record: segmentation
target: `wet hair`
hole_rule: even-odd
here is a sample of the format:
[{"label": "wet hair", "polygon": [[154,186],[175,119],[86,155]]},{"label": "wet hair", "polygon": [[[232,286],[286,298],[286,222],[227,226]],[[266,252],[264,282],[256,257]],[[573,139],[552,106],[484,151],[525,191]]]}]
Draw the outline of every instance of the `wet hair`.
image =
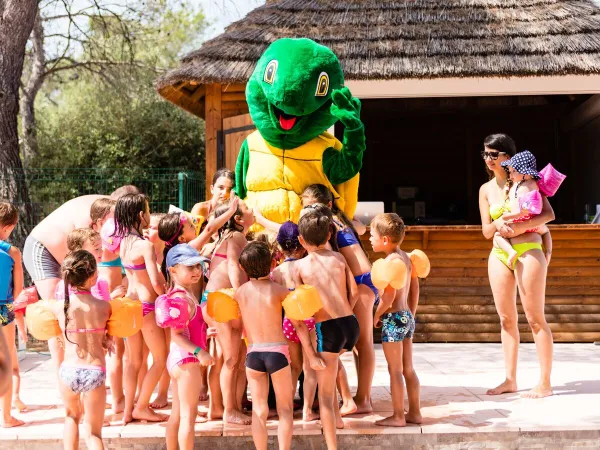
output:
[{"label": "wet hair", "polygon": [[148,198],[143,194],[127,194],[120,197],[116,204],[114,217],[115,221],[115,236],[125,237],[129,233],[131,229],[141,232],[140,228],[141,224],[140,213],[145,212],[148,202]]},{"label": "wet hair", "polygon": [[402,219],[396,213],[383,213],[375,216],[371,222],[370,226],[382,237],[386,236],[390,239],[392,243],[399,244],[402,242],[405,236],[405,225]]},{"label": "wet hair", "polygon": [[158,225],[158,238],[165,242],[165,247],[163,251],[163,260],[161,266],[161,270],[165,278],[169,276],[166,264],[167,255],[170,249],[175,245],[179,244],[179,236],[181,236],[183,229],[181,222],[181,213],[171,213],[167,214],[164,214]]},{"label": "wet hair", "polygon": [[[328,238],[334,229],[333,216],[332,211],[326,206],[318,203],[304,208],[308,211],[300,218],[298,226],[300,234],[308,245],[320,246],[326,243]],[[338,251],[337,244],[334,239],[335,246],[334,250]]]},{"label": "wet hair", "polygon": [[83,246],[87,242],[92,242],[97,239],[101,239],[100,234],[94,230],[90,228],[78,228],[69,233],[67,237],[67,247],[70,252],[81,250]]},{"label": "wet hair", "polygon": [[[487,136],[484,140],[484,147],[501,152],[505,153],[511,157],[516,154],[516,145],[513,139],[509,136],[505,134],[499,133]],[[488,175],[490,180],[494,178],[493,172],[486,166],[486,171]],[[507,178],[508,183],[512,184],[509,176]],[[507,167],[504,168],[508,175],[509,171]]]},{"label": "wet hair", "polygon": [[139,194],[141,193],[139,189],[135,186],[133,185],[125,185],[118,188],[114,191],[111,193],[110,198],[116,201],[121,197],[128,194]]},{"label": "wet hair", "polygon": [[277,242],[284,253],[288,255],[302,248],[302,247],[299,241],[299,230],[298,225],[290,221],[287,221],[282,224],[277,235]]},{"label": "wet hair", "polygon": [[71,286],[76,288],[81,287],[97,272],[97,266],[95,258],[92,254],[84,250],[76,250],[66,256],[61,266],[61,273],[64,284],[64,305],[65,327],[64,333],[66,340],[75,345],[69,338],[67,331],[69,318],[68,313],[70,302],[70,294],[69,290]]},{"label": "wet hair", "polygon": [[251,241],[242,251],[239,258],[239,262],[245,272],[249,278],[261,278],[269,275],[271,268],[271,249],[267,243],[260,241]]},{"label": "wet hair", "polygon": [[222,168],[217,170],[213,176],[212,183],[212,185],[215,185],[219,178],[223,177],[227,178],[232,181],[232,186],[235,187],[235,173],[229,169],[225,168]]},{"label": "wet hair", "polygon": [[9,226],[16,225],[18,221],[18,209],[12,204],[6,200],[0,200],[0,226]]},{"label": "wet hair", "polygon": [[[361,248],[367,257],[368,259],[368,255],[361,241],[360,236],[354,227],[351,220],[336,204],[333,194],[329,188],[322,184],[314,184],[307,187],[302,194],[302,198],[308,198],[316,200],[316,202],[325,205],[331,204],[331,210],[334,216],[338,218],[343,223],[344,227],[348,229],[353,233]],[[331,239],[337,242],[335,229]]]},{"label": "wet hair", "polygon": [[102,197],[93,202],[90,208],[90,216],[92,223],[105,218],[111,211],[116,205],[117,201],[110,198]]}]

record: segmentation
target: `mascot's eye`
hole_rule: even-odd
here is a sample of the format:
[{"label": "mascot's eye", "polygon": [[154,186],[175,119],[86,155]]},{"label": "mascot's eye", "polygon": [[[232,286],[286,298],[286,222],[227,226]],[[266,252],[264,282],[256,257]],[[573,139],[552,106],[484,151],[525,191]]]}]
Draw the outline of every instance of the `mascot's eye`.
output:
[{"label": "mascot's eye", "polygon": [[322,72],[319,76],[319,78],[316,91],[315,96],[322,97],[326,96],[328,92],[329,86],[329,77],[327,73],[326,72]]},{"label": "mascot's eye", "polygon": [[274,79],[277,69],[278,65],[278,61],[277,60],[273,60],[268,63],[268,64],[265,70],[264,77],[264,81],[270,84],[273,84]]}]

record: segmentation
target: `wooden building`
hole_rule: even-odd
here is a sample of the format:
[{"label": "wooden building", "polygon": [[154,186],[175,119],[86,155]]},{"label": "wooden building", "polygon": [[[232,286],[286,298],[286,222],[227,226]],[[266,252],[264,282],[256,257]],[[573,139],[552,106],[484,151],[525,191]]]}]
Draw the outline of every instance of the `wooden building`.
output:
[{"label": "wooden building", "polygon": [[[343,65],[347,85],[363,102],[362,114],[368,141],[361,176],[360,201],[385,201],[386,210],[396,210],[410,225],[404,249],[422,248],[430,255],[433,265],[431,276],[422,283],[418,338],[423,341],[499,341],[499,324],[488,283],[486,266],[491,242],[484,240],[479,228],[478,189],[487,179],[480,153],[485,135],[504,131],[515,139],[520,150],[529,149],[537,156],[539,169],[549,162],[569,176],[552,202],[558,220],[552,228],[556,248],[549,271],[546,310],[556,341],[600,341],[600,235],[598,226],[583,224],[587,204],[594,213],[600,196],[600,2],[590,0],[273,0],[228,27],[224,33],[183,58],[180,66],[157,80],[157,89],[164,98],[205,120],[207,187],[214,172],[220,166],[234,167],[241,141],[254,129],[245,100],[244,88],[258,58],[272,41],[282,37],[309,37],[332,48]],[[532,340],[522,315],[523,340]]]}]

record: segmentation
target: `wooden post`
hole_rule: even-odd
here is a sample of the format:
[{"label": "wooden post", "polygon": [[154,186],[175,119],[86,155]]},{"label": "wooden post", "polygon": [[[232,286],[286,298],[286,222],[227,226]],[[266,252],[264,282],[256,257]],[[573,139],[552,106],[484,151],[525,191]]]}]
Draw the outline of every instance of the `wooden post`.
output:
[{"label": "wooden post", "polygon": [[217,137],[222,128],[221,90],[221,85],[217,84],[206,84],[205,109],[205,185],[206,199],[210,198],[210,187],[213,176],[217,169]]}]

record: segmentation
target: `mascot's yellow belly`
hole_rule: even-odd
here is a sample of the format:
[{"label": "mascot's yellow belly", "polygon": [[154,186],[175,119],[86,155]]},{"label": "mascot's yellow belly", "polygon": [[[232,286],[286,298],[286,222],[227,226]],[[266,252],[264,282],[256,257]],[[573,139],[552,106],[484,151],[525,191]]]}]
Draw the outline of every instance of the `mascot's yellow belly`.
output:
[{"label": "mascot's yellow belly", "polygon": [[310,184],[323,184],[333,192],[335,200],[339,208],[352,218],[355,210],[358,196],[358,175],[343,184],[334,187],[329,181],[323,170],[322,159],[324,151],[331,147],[341,150],[342,144],[331,135],[326,132],[298,148],[286,150],[270,146],[262,137],[259,132],[256,131],[247,137],[249,153],[249,163],[246,175],[247,201],[248,206],[259,209],[266,219],[279,223],[289,220],[297,223],[302,207],[301,194]]}]

